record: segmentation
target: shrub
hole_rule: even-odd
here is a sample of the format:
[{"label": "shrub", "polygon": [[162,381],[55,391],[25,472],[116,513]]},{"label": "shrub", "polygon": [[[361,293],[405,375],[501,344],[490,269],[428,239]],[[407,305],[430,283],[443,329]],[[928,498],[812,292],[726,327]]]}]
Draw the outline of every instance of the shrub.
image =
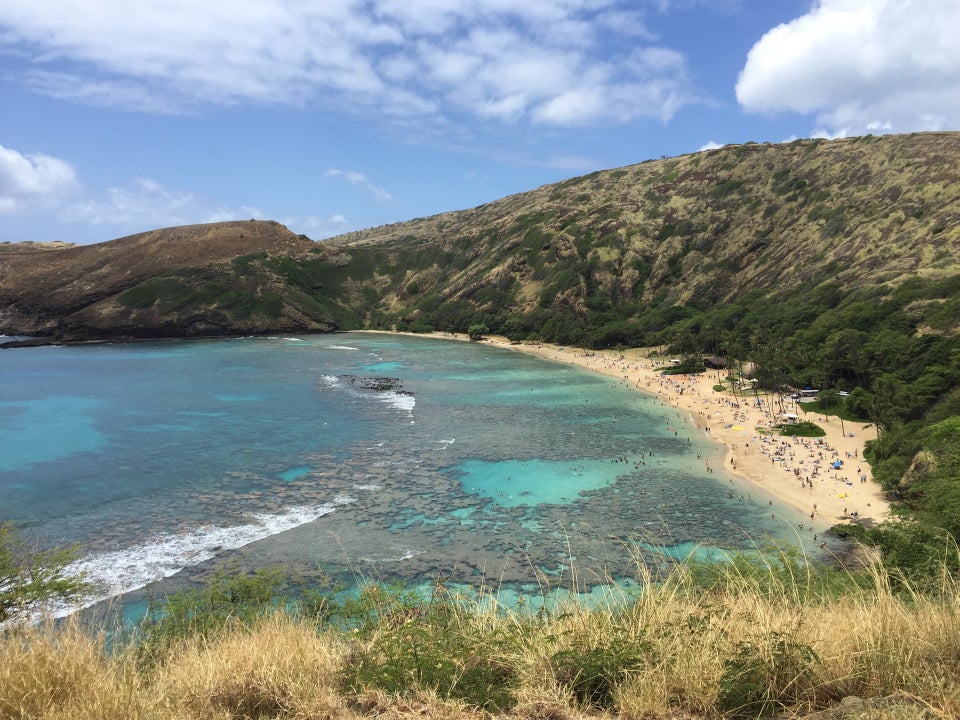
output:
[{"label": "shrub", "polygon": [[721,199],[737,191],[743,186],[742,182],[735,180],[729,179],[719,182],[710,192],[710,197],[714,199]]},{"label": "shrub", "polygon": [[577,701],[583,705],[606,709],[612,708],[615,701],[615,691],[631,674],[640,670],[645,664],[644,656],[650,645],[626,638],[621,630],[612,634],[606,643],[591,647],[585,640],[577,639],[572,647],[553,654],[551,662],[556,679],[569,690]]},{"label": "shrub", "polygon": [[124,307],[143,309],[151,307],[157,302],[166,303],[180,303],[185,298],[190,296],[191,291],[180,278],[167,276],[161,276],[145,280],[144,282],[129,289],[118,296],[117,302]]},{"label": "shrub", "polygon": [[814,423],[807,421],[803,421],[793,424],[787,424],[778,426],[781,435],[795,437],[822,437],[827,434],[822,428]]},{"label": "shrub", "polygon": [[515,643],[511,628],[503,623],[485,623],[475,609],[466,609],[439,584],[429,598],[416,593],[386,590],[379,586],[367,586],[351,606],[341,608],[337,615],[354,618],[359,621],[356,628],[359,644],[343,669],[343,686],[354,693],[367,689],[378,689],[394,695],[408,696],[419,691],[432,691],[442,698],[462,700],[487,711],[500,711],[513,706],[519,678],[516,668],[507,658]]},{"label": "shrub", "polygon": [[796,699],[791,691],[798,679],[811,673],[812,667],[820,661],[815,651],[808,645],[779,632],[772,632],[756,641],[739,641],[734,654],[724,660],[722,673],[719,683],[718,704],[721,710],[731,713],[736,717],[756,718],[768,715],[774,710],[787,707]]},{"label": "shrub", "polygon": [[417,320],[407,325],[406,331],[413,333],[420,333],[425,334],[434,332],[434,327],[428,323],[418,320]]},{"label": "shrub", "polygon": [[666,375],[689,374],[695,374],[702,373],[706,370],[702,360],[696,357],[683,358],[683,361],[678,365],[667,367],[662,370],[662,374]]},{"label": "shrub", "polygon": [[475,341],[481,340],[485,334],[489,333],[489,328],[483,323],[470,325],[468,329],[468,336],[470,340]]},{"label": "shrub", "polygon": [[280,607],[285,588],[284,576],[276,569],[264,569],[252,574],[240,574],[223,571],[217,574],[210,583],[198,589],[185,590],[163,598],[153,598],[149,601],[146,613],[134,629],[133,638],[139,659],[147,665],[157,662],[172,645],[192,637],[213,637],[232,627],[248,625],[254,621],[274,612]]}]

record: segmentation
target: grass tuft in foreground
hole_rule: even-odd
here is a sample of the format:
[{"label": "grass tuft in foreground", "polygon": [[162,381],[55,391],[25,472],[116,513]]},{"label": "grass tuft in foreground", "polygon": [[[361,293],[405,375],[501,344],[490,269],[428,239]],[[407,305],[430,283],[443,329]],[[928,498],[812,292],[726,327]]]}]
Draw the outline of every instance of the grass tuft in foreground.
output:
[{"label": "grass tuft in foreground", "polygon": [[192,609],[175,597],[166,616],[158,610],[128,644],[109,653],[100,639],[77,625],[7,628],[0,642],[0,718],[316,718],[399,717],[447,718],[477,716],[561,720],[604,715],[627,719],[798,717],[831,707],[835,717],[882,719],[960,717],[960,588],[946,573],[935,593],[912,592],[904,582],[893,583],[881,568],[853,573],[814,567],[789,554],[754,560],[741,557],[720,565],[682,565],[664,580],[634,592],[611,590],[603,606],[589,608],[572,601],[546,612],[503,608],[491,596],[463,598],[440,580],[428,594],[370,584],[354,596],[301,605],[262,593],[275,576],[222,577],[212,586],[191,596]]}]

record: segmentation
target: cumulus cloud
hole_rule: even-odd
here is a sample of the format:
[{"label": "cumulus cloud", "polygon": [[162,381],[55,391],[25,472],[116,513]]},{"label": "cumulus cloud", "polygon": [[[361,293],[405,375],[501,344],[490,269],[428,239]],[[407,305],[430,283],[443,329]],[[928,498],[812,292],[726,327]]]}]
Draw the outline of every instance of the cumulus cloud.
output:
[{"label": "cumulus cloud", "polygon": [[0,146],[0,214],[10,214],[46,208],[59,203],[78,189],[79,185],[74,170],[70,164],[58,158],[43,154],[33,154],[25,155],[15,150]]},{"label": "cumulus cloud", "polygon": [[723,145],[711,140],[706,143],[699,148],[698,152],[713,150],[723,147]]},{"label": "cumulus cloud", "polygon": [[819,0],[807,14],[769,30],[751,49],[736,86],[738,101],[748,111],[771,113],[786,111],[816,114],[819,135],[833,137],[874,132],[933,130],[960,125],[960,45],[956,41],[956,30],[960,25],[960,3],[956,0]]},{"label": "cumulus cloud", "polygon": [[390,192],[372,182],[362,173],[355,171],[346,171],[334,168],[329,170],[325,173],[325,177],[330,178],[339,178],[344,180],[353,186],[361,189],[369,193],[379,202],[394,202],[394,197]]},{"label": "cumulus cloud", "polygon": [[64,206],[60,212],[62,220],[98,226],[112,226],[118,228],[141,229],[145,227],[164,227],[188,224],[244,219],[264,219],[263,213],[255,207],[245,206],[230,208],[219,206],[192,192],[170,189],[151,179],[139,177],[131,187],[116,187],[108,189],[105,199],[89,199]]},{"label": "cumulus cloud", "polygon": [[[0,216],[22,216],[34,223],[41,213],[47,220],[89,226],[114,237],[146,228],[249,219],[266,219],[265,213],[256,207],[247,205],[227,206],[215,202],[197,193],[169,188],[152,179],[138,178],[128,186],[110,188],[101,194],[92,194],[82,186],[72,165],[61,159],[45,154],[25,154],[0,145]],[[335,217],[324,220],[308,219],[304,224],[312,229],[321,228],[329,231],[320,235],[328,236],[352,229],[346,221]]]},{"label": "cumulus cloud", "polygon": [[559,126],[619,122],[641,117],[668,119],[682,106],[694,102],[682,54],[660,47],[631,0],[539,0],[520,4],[512,0],[314,0],[206,0],[202,3],[138,0],[134,13],[123,0],[6,0],[0,4],[0,48],[19,63],[18,75],[36,91],[67,100],[153,112],[190,112],[209,106],[264,104],[349,108],[390,118],[466,116],[504,122],[528,121]]},{"label": "cumulus cloud", "polygon": [[350,221],[342,214],[334,214],[326,217],[314,216],[285,218],[280,221],[294,232],[300,234],[304,234],[315,240],[325,239],[346,233],[357,229],[356,225]]},{"label": "cumulus cloud", "polygon": [[[57,221],[95,227],[108,238],[152,227],[166,227],[190,224],[268,218],[262,210],[252,205],[224,206],[194,192],[169,188],[151,178],[138,178],[128,186],[108,188],[101,196],[85,194],[72,166],[63,160],[44,154],[25,155],[0,145],[0,215],[30,215],[41,211]],[[327,216],[290,217],[281,221],[290,228],[319,240],[355,230],[356,226],[340,213]],[[369,192],[382,201],[393,201],[391,194],[376,186],[360,173],[332,170],[327,175],[340,178]]]}]

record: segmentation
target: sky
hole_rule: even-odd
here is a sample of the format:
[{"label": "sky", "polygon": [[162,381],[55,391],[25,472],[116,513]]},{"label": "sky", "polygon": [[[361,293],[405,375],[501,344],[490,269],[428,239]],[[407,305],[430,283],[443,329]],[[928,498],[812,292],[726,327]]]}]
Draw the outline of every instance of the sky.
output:
[{"label": "sky", "polygon": [[0,242],[56,240],[89,244],[161,227],[235,219],[271,219],[318,240],[355,230],[466,208],[582,174],[741,142],[786,142],[794,139],[960,129],[960,0],[144,0],[0,0]]}]

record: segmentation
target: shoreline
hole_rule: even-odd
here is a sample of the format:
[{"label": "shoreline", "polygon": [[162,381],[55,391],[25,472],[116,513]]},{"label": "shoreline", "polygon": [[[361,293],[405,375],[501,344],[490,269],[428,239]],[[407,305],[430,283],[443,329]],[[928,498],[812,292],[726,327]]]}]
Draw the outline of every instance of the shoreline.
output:
[{"label": "shoreline", "polygon": [[[514,343],[503,337],[487,336],[478,342],[578,367],[614,378],[638,391],[645,392],[687,413],[685,420],[727,451],[722,466],[726,473],[764,491],[809,517],[804,526],[821,532],[838,523],[874,523],[889,518],[890,506],[880,487],[873,482],[871,469],[862,452],[873,426],[849,423],[810,412],[804,416],[826,430],[825,438],[789,438],[766,433],[774,423],[765,405],[756,408],[755,400],[741,397],[736,403],[729,391],[721,394],[712,389],[717,380],[712,370],[696,376],[662,376],[666,361],[652,356],[652,348],[633,348],[621,351],[568,348],[542,343]],[[0,344],[0,348],[87,344],[108,344],[145,341],[214,340],[235,336],[199,336],[195,337],[103,338],[81,341],[69,341],[41,338]],[[414,333],[379,330],[350,330],[342,333],[377,333],[471,342],[465,334],[440,332]],[[805,411],[792,405],[785,410],[799,414]],[[840,469],[831,467],[834,460],[842,461]]]},{"label": "shoreline", "polygon": [[[569,348],[543,343],[515,344],[503,337],[487,336],[478,343],[529,354],[545,360],[564,363],[616,379],[632,389],[656,396],[671,406],[685,412],[694,429],[725,448],[724,471],[759,488],[810,517],[809,526],[819,533],[838,523],[858,522],[868,524],[888,518],[890,506],[862,454],[871,427],[803,411],[799,406],[785,408],[822,427],[827,434],[821,438],[797,438],[780,436],[771,430],[779,413],[771,396],[761,393],[759,407],[755,398],[714,391],[718,378],[711,369],[698,375],[662,375],[668,361],[650,356],[651,348],[633,348],[621,351]],[[425,334],[366,330],[350,332],[377,332],[470,342],[465,334],[435,332]]]}]

